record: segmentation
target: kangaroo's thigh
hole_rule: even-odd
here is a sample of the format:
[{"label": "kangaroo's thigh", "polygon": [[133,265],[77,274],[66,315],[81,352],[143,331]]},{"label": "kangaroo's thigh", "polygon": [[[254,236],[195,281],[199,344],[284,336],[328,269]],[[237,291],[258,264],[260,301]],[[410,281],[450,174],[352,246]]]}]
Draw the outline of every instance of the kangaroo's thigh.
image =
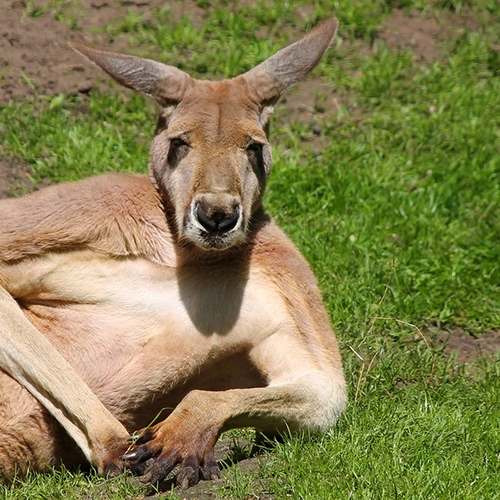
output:
[{"label": "kangaroo's thigh", "polygon": [[64,463],[67,467],[71,468],[84,462],[83,456],[71,439],[57,422],[38,402],[30,393],[3,371],[0,371],[0,482],[9,483],[13,477],[22,478],[28,470],[39,472],[45,472]]}]

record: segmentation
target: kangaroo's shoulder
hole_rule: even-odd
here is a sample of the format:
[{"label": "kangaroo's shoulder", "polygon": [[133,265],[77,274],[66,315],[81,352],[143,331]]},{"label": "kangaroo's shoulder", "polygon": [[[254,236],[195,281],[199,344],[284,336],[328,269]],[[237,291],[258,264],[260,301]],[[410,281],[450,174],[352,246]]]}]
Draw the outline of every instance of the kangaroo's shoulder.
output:
[{"label": "kangaroo's shoulder", "polygon": [[106,174],[74,182],[54,185],[24,197],[0,201],[0,217],[3,221],[0,227],[0,260],[18,259],[31,255],[39,255],[49,251],[63,251],[86,248],[115,256],[137,255],[150,257],[154,260],[171,245],[171,237],[160,196],[147,176],[124,174]]}]

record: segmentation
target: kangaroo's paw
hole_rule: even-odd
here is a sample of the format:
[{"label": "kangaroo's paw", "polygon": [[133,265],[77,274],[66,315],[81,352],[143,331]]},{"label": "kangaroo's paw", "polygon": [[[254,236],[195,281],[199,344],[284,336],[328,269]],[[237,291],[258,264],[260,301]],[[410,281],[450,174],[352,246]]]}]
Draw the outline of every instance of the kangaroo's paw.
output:
[{"label": "kangaroo's paw", "polygon": [[201,426],[186,419],[175,418],[173,414],[165,421],[143,432],[132,450],[122,455],[126,467],[140,476],[142,481],[146,483],[156,483],[163,480],[169,475],[176,465],[181,465],[176,477],[177,484],[185,488],[196,485],[201,478],[208,480],[219,479],[220,471],[214,456],[214,447],[218,434],[218,430],[205,425]]}]

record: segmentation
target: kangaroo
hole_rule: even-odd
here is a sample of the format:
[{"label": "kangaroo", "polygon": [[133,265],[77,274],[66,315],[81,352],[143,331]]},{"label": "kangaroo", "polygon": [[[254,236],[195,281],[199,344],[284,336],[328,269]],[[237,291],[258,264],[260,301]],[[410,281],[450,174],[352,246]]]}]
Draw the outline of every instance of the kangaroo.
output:
[{"label": "kangaroo", "polygon": [[338,21],[331,18],[251,70],[235,78],[217,82],[197,80],[178,69],[151,60],[99,50],[79,41],[71,46],[124,85],[154,99],[161,109],[150,153],[150,176],[111,174],[53,186],[22,198],[0,200],[0,475],[5,481],[30,469],[42,472],[64,463],[68,468],[88,462],[104,474],[119,474],[126,466],[147,482],[161,481],[178,465],[177,481],[185,487],[220,476],[213,449],[220,434],[228,429],[249,426],[266,432],[323,430],[334,424],[346,405],[346,390],[340,353],[315,279],[303,256],[263,210],[262,197],[271,167],[271,148],[268,142],[268,122],[279,97],[315,67],[336,34]]}]

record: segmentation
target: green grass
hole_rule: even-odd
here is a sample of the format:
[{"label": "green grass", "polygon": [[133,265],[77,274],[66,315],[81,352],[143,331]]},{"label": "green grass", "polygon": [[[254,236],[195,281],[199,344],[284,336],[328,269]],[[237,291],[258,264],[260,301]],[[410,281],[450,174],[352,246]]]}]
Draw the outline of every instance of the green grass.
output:
[{"label": "green grass", "polygon": [[[476,377],[473,381],[451,361],[416,342],[396,345],[387,342],[377,348],[377,360],[363,381],[362,389],[337,427],[327,434],[311,438],[289,438],[262,461],[259,469],[250,475],[242,475],[237,469],[232,472],[229,498],[251,498],[255,489],[271,492],[278,498],[322,499],[345,498],[370,499],[452,499],[500,498],[498,475],[500,471],[500,430],[498,426],[500,395],[499,363],[478,363]],[[354,393],[359,381],[359,364],[351,357],[346,366]]]},{"label": "green grass", "polygon": [[[219,495],[231,498],[252,498],[256,491],[265,491],[277,498],[345,499],[428,498],[459,499],[500,498],[500,359],[478,360],[465,367],[444,352],[428,328],[460,327],[477,335],[500,326],[500,60],[499,3],[486,0],[424,2],[407,0],[398,3],[406,10],[452,9],[478,18],[481,28],[443,40],[443,58],[427,65],[416,60],[410,51],[390,52],[377,39],[373,50],[361,56],[352,48],[332,50],[314,73],[340,96],[342,109],[318,118],[325,146],[319,149],[306,139],[311,137],[311,124],[289,120],[285,105],[273,124],[274,168],[266,194],[266,206],[303,252],[317,275],[332,322],[342,345],[351,404],[335,430],[315,438],[289,438],[265,455],[258,471],[241,473],[235,465]],[[154,15],[154,23],[133,15],[105,29],[113,37],[125,37],[136,54],[154,56],[198,76],[233,76],[254,66],[320,19],[335,14],[341,19],[341,39],[370,43],[395,3],[371,0],[298,2],[258,1],[251,7],[223,1],[198,2],[208,13],[200,30],[186,16],[173,25],[168,5]],[[33,167],[35,179],[71,180],[107,171],[146,171],[148,142],[154,130],[154,107],[138,96],[130,96],[114,86],[85,100],[62,95],[51,99],[40,96],[32,103],[14,102],[0,110],[0,155],[20,157]],[[14,490],[0,490],[0,498],[138,498],[141,490],[129,478],[107,483],[94,476],[65,473],[34,477]],[[55,15],[77,27],[77,2],[57,2],[42,12],[30,3],[31,15]],[[306,16],[295,13],[302,6]]]},{"label": "green grass", "polygon": [[144,486],[138,484],[137,479],[127,479],[114,480],[104,479],[94,474],[76,473],[63,470],[44,475],[36,474],[29,475],[27,479],[15,483],[9,487],[0,487],[0,500],[78,500],[82,499],[103,500],[117,500],[139,498],[144,494],[145,490]]}]

